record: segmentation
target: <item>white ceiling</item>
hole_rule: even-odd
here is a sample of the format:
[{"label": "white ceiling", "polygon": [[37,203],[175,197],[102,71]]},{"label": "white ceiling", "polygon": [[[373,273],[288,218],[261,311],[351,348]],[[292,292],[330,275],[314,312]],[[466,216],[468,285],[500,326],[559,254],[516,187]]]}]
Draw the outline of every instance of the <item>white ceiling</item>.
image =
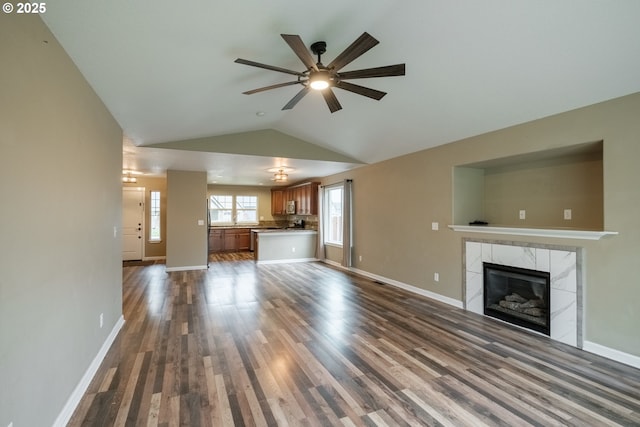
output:
[{"label": "white ceiling", "polygon": [[[149,148],[145,145],[272,129],[368,164],[635,92],[640,91],[640,2],[636,0],[403,0],[297,2],[282,0],[255,0],[233,1],[193,0],[188,2],[115,0],[106,2],[56,0],[42,17],[121,126],[126,136],[124,166],[158,174],[170,169],[207,170],[210,182],[271,185],[266,169],[283,163],[298,170],[293,180],[336,173],[359,165],[356,161],[349,163],[304,160],[285,156],[254,156]],[[380,102],[335,88],[342,110],[331,115],[320,94],[310,93],[291,111],[280,110],[301,88],[297,85],[246,96],[243,91],[296,79],[289,75],[233,63],[237,57],[304,72],[304,67],[279,34],[299,34],[307,45],[322,39],[328,44],[323,60],[326,65],[365,30],[381,43],[347,66],[344,71],[406,62],[406,76],[358,80],[354,82],[389,93]]]}]

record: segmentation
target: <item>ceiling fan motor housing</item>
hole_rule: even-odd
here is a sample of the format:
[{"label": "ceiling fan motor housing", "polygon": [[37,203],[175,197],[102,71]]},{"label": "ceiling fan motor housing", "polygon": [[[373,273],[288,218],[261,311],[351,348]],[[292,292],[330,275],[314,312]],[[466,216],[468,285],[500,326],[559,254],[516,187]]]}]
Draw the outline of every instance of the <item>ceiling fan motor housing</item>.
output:
[{"label": "ceiling fan motor housing", "polygon": [[[318,41],[311,44],[311,51],[315,54],[319,56],[325,53],[326,51],[326,42],[324,41]],[[319,63],[320,61],[320,57],[318,61]]]}]

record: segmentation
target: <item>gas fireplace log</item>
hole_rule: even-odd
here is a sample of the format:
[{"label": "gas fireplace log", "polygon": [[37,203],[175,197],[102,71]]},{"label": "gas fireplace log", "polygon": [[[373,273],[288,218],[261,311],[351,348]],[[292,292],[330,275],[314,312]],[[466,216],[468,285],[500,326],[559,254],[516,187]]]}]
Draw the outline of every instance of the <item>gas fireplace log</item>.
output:
[{"label": "gas fireplace log", "polygon": [[542,317],[546,315],[546,310],[541,308],[525,308],[521,311],[525,314],[536,317]]},{"label": "gas fireplace log", "polygon": [[517,302],[512,302],[504,300],[500,300],[502,301],[499,301],[499,305],[504,308],[506,308],[510,310],[517,311],[519,312],[522,311],[521,304]]},{"label": "gas fireplace log", "polygon": [[534,308],[545,307],[545,305],[543,301],[539,299],[534,299],[536,300],[529,300],[521,304],[522,309],[523,308]]},{"label": "gas fireplace log", "polygon": [[511,302],[520,303],[524,303],[528,301],[527,299],[523,297],[516,293],[514,293],[510,295],[507,295],[504,297],[506,301]]},{"label": "gas fireplace log", "polygon": [[[525,314],[536,317],[542,317],[546,315],[546,310],[543,308],[528,306],[524,307],[523,305],[528,303],[528,301],[523,304],[515,302],[506,301],[506,300],[499,301],[499,306],[512,311]],[[535,302],[540,300],[530,300]]]}]

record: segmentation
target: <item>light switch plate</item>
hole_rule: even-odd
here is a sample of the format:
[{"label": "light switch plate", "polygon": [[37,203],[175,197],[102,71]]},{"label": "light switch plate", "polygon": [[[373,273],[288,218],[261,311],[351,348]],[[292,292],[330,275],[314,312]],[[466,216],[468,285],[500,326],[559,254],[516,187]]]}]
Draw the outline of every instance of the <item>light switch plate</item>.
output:
[{"label": "light switch plate", "polygon": [[437,222],[432,222],[432,226],[431,227],[433,231],[438,231],[439,229],[439,223]]}]

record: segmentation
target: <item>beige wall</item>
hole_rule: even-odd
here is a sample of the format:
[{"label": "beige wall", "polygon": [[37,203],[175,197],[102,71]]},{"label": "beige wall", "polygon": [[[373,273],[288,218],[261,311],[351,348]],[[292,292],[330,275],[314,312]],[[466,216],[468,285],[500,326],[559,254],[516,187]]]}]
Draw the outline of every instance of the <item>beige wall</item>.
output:
[{"label": "beige wall", "polygon": [[206,267],[208,254],[207,249],[208,236],[207,231],[207,172],[175,171],[170,169],[167,173],[167,239],[166,264],[167,270],[181,270],[196,269]]},{"label": "beige wall", "polygon": [[[637,268],[640,243],[640,223],[637,218],[640,207],[640,170],[637,166],[640,152],[640,93],[629,96],[475,137],[324,178],[322,184],[329,184],[344,178],[353,178],[354,216],[354,267],[372,273],[458,300],[462,300],[462,238],[477,235],[454,232],[445,227],[453,221],[452,171],[454,166],[602,140],[604,147],[602,166],[604,182],[604,228],[621,234],[598,241],[531,238],[508,236],[507,240],[540,242],[584,247],[586,255],[585,340],[640,357],[640,311],[636,308],[640,297]],[[440,223],[440,231],[431,231],[431,221]],[[486,237],[505,240],[505,236],[482,235]],[[436,271],[440,276],[439,283],[432,280]]]},{"label": "beige wall", "polygon": [[[0,426],[48,426],[52,425],[122,314],[122,244],[119,233],[121,221],[121,202],[122,131],[38,16],[0,13],[0,22],[0,200],[1,247],[0,302]],[[99,326],[99,314],[104,313],[104,327]]]},{"label": "beige wall", "polygon": [[[123,187],[143,187],[145,190],[145,224],[146,222],[144,254],[145,259],[161,258],[166,256],[166,234],[167,230],[166,226],[167,198],[167,186],[165,177],[152,177],[138,176],[137,183],[133,184],[123,183]],[[151,191],[160,191],[161,195],[161,242],[149,242],[150,226],[149,220],[150,208],[150,195]]]},{"label": "beige wall", "polygon": [[[494,224],[511,225],[523,227],[568,227],[586,230],[602,230],[604,222],[603,213],[603,196],[602,159],[581,157],[577,159],[561,159],[557,161],[547,160],[506,167],[487,169],[485,175],[485,219]],[[564,219],[564,209],[571,209],[573,218],[569,221]],[[519,210],[526,210],[525,220],[519,220]]]}]

